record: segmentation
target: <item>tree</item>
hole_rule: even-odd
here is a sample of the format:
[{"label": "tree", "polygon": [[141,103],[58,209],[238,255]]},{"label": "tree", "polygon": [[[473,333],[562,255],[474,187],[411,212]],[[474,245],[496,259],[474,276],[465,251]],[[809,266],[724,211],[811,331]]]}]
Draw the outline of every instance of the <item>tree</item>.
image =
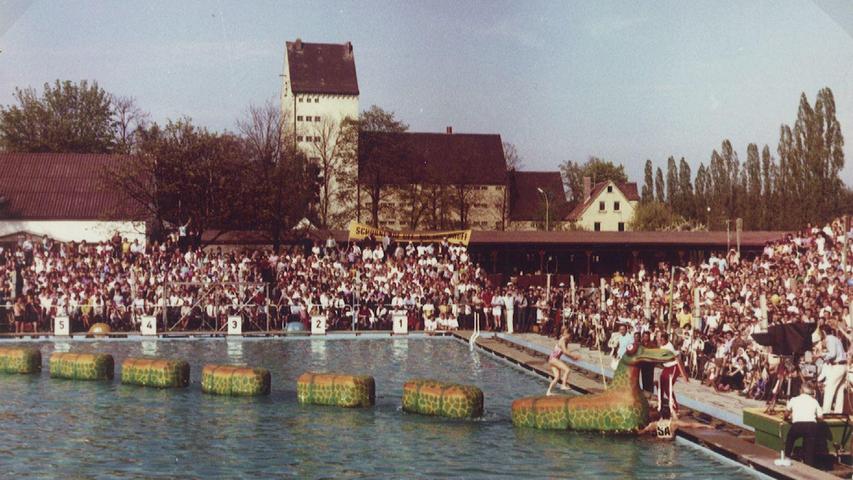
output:
[{"label": "tree", "polygon": [[653,201],[639,204],[635,210],[631,223],[631,229],[637,231],[656,231],[680,229],[685,220],[673,211],[667,204],[659,201]]},{"label": "tree", "polygon": [[694,185],[695,199],[695,206],[698,220],[705,222],[710,231],[710,201],[711,181],[707,170],[703,163],[700,163],[695,179]]},{"label": "tree", "polygon": [[372,105],[368,110],[363,111],[359,120],[359,124],[361,131],[397,132],[403,132],[408,131],[409,125],[396,117],[395,112],[385,110],[376,105]]},{"label": "tree", "polygon": [[681,201],[679,189],[679,185],[678,172],[675,160],[673,156],[670,156],[667,161],[666,188],[667,195],[666,196],[666,201],[673,211],[680,211],[681,205]]},{"label": "tree", "polygon": [[223,233],[232,226],[244,221],[251,206],[246,203],[251,197],[246,190],[243,143],[238,137],[229,134],[219,135],[194,126],[189,118],[174,122],[170,121],[162,128],[155,123],[145,130],[139,132],[139,153],[130,157],[115,168],[105,173],[105,180],[110,188],[121,189],[142,208],[150,212],[156,224],[155,231],[163,233],[165,223],[176,224],[190,223],[197,244],[205,230],[214,228]]},{"label": "tree", "polygon": [[112,97],[95,82],[90,84],[85,80],[77,83],[56,80],[53,85],[45,83],[40,97],[33,88],[15,89],[14,97],[18,104],[0,108],[0,142],[7,151],[35,152],[111,153],[116,148],[115,123],[111,101]]},{"label": "tree", "polygon": [[693,190],[691,169],[683,156],[680,160],[678,173],[679,193],[681,198],[680,207],[681,208],[675,212],[688,219],[696,219],[696,201]]},{"label": "tree", "polygon": [[653,167],[651,160],[647,159],[645,163],[644,172],[644,183],[642,189],[641,200],[645,203],[654,200],[654,190]]},{"label": "tree", "polygon": [[278,249],[286,232],[282,229],[294,225],[302,219],[308,217],[310,201],[316,192],[311,192],[314,181],[319,173],[309,168],[305,154],[296,147],[287,128],[287,119],[282,117],[281,110],[270,102],[260,106],[250,106],[244,118],[237,123],[245,149],[251,181],[244,187],[251,192],[251,207],[246,210],[248,221],[253,227],[266,231],[272,241],[274,248]]},{"label": "tree", "polygon": [[777,167],[773,158],[770,152],[769,146],[765,145],[762,151],[761,167],[762,173],[762,183],[761,210],[759,226],[762,229],[770,229],[775,225],[772,212],[777,202],[776,198],[778,194],[775,185],[778,174]]},{"label": "tree", "polygon": [[761,163],[759,157],[758,148],[756,144],[750,143],[747,148],[747,158],[745,166],[746,187],[745,189],[746,203],[743,217],[746,229],[757,229],[761,222],[762,183],[761,168]]},{"label": "tree", "polygon": [[586,162],[582,164],[569,160],[563,163],[560,167],[564,182],[568,191],[569,201],[577,202],[582,200],[583,190],[583,178],[587,176],[591,178],[593,186],[598,183],[611,180],[617,183],[623,183],[627,182],[627,176],[622,165],[617,165],[612,162],[591,155]]},{"label": "tree", "polygon": [[523,161],[519,154],[515,145],[509,142],[504,141],[502,143],[504,155],[508,171],[517,171],[523,168]]},{"label": "tree", "polygon": [[342,178],[355,176],[357,171],[348,163],[344,152],[349,148],[346,144],[347,134],[344,130],[348,127],[344,123],[326,117],[321,123],[315,123],[310,138],[310,154],[319,172],[319,202],[317,210],[319,223],[323,228],[336,227],[340,228],[344,226],[344,221],[349,215],[345,208],[335,211],[333,207],[345,205],[347,194],[341,190],[346,190]]},{"label": "tree", "polygon": [[659,166],[656,171],[655,182],[656,197],[656,201],[663,203],[666,201],[665,194],[665,186],[663,172]]},{"label": "tree", "polygon": [[401,136],[395,134],[407,131],[408,125],[395,117],[394,112],[384,110],[374,104],[369,110],[363,112],[359,120],[354,126],[357,132],[377,132],[381,135],[370,135],[370,142],[362,142],[360,134],[356,158],[357,164],[356,207],[360,213],[363,195],[370,199],[370,211],[371,225],[378,228],[382,201],[394,192],[391,187],[399,184],[399,176],[406,166],[399,163],[407,158]]},{"label": "tree", "polygon": [[135,98],[131,97],[112,96],[111,101],[115,123],[115,151],[126,154],[135,153],[137,142],[138,132],[145,129],[148,123],[149,114],[137,106]]}]

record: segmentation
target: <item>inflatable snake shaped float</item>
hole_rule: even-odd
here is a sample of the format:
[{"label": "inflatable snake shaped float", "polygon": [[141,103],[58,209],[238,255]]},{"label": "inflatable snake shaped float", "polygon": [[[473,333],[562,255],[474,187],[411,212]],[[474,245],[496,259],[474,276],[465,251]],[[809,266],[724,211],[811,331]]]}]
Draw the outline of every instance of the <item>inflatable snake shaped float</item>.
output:
[{"label": "inflatable snake shaped float", "polygon": [[528,397],[515,400],[512,405],[512,421],[515,426],[545,429],[564,429],[618,433],[627,433],[643,427],[648,423],[649,404],[639,386],[640,364],[645,363],[661,364],[675,360],[675,354],[668,350],[631,345],[621,359],[614,374],[613,380],[603,393],[574,396],[561,395]]}]

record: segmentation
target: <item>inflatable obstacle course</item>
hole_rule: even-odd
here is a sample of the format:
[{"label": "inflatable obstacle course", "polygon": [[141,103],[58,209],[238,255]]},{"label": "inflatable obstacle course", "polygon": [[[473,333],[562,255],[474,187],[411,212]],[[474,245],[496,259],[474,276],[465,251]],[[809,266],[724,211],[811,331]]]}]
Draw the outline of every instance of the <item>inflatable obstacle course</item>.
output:
[{"label": "inflatable obstacle course", "polygon": [[0,349],[0,373],[14,373],[27,374],[40,372],[42,367],[42,358],[40,350],[35,348],[4,347]]},{"label": "inflatable obstacle course", "polygon": [[122,365],[121,382],[126,384],[164,388],[182,388],[189,386],[190,372],[190,366],[186,361],[155,358],[127,358]]},{"label": "inflatable obstacle course", "polygon": [[114,360],[112,356],[108,354],[74,353],[53,353],[50,358],[49,362],[50,376],[53,378],[63,378],[77,380],[111,380],[114,375]]},{"label": "inflatable obstacle course", "polygon": [[543,429],[570,429],[570,424],[568,412],[568,402],[572,397],[560,395],[552,396],[528,397],[515,400],[511,405],[513,426],[520,427],[529,427]]},{"label": "inflatable obstacle course", "polygon": [[222,395],[248,396],[265,395],[270,393],[271,377],[269,370],[261,368],[241,367],[242,366],[208,364],[203,367],[201,381],[202,391],[209,394]]},{"label": "inflatable obstacle course", "polygon": [[425,379],[414,379],[404,383],[402,405],[404,411],[414,413],[455,418],[473,418],[480,417],[483,413],[484,396],[481,390],[475,386],[454,384]]},{"label": "inflatable obstacle course", "polygon": [[306,404],[326,405],[344,407],[369,407],[375,405],[375,381],[372,376],[354,375],[345,375],[322,373],[304,373],[297,380],[297,398],[299,403]]}]

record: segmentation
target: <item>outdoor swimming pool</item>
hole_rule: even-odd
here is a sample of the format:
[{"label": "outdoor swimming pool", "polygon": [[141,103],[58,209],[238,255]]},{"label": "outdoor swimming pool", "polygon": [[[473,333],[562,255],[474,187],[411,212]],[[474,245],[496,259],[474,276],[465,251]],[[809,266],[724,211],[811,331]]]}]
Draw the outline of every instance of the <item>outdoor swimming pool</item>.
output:
[{"label": "outdoor swimming pool", "polygon": [[[3,475],[13,478],[270,478],[274,477],[321,478],[543,478],[753,478],[747,470],[724,463],[691,448],[595,434],[514,429],[510,421],[512,399],[545,392],[545,381],[513,368],[450,338],[359,339],[127,340],[26,343],[41,348],[45,371],[40,375],[0,375],[0,455]],[[403,413],[400,406],[404,381],[417,376],[478,385],[485,393],[485,417],[476,421],[458,421]],[[375,408],[355,410],[316,406],[301,406],[296,403],[296,377],[308,370],[375,375],[377,399]],[[230,398],[202,394],[198,383],[203,363],[244,363],[272,370],[272,394],[268,397]],[[125,357],[144,355],[187,359],[192,367],[192,385],[186,390],[163,390],[120,385],[120,365]],[[112,353],[116,360],[116,378],[112,383],[68,381],[48,378],[47,358],[55,350]]]}]

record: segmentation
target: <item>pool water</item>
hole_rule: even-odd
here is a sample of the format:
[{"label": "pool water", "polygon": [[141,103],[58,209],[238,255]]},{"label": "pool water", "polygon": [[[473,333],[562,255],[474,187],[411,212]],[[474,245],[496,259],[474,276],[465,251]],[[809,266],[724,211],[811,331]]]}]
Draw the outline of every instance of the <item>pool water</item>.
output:
[{"label": "pool water", "polygon": [[[510,405],[515,398],[544,393],[548,383],[479,352],[470,352],[466,344],[450,338],[335,340],[297,339],[90,341],[28,343],[41,347],[45,371],[40,375],[0,375],[0,477],[17,478],[488,478],[615,478],[665,479],[752,478],[748,470],[721,462],[696,450],[675,445],[597,434],[516,429],[511,424]],[[400,408],[403,382],[416,376],[478,385],[485,393],[486,414],[481,420],[457,421],[404,413]],[[375,408],[354,410],[296,404],[296,377],[309,370],[374,375],[378,400]],[[204,363],[244,363],[272,370],[272,393],[269,397],[234,398],[203,395],[198,382]],[[186,390],[162,390],[120,385],[120,364],[127,356],[152,355],[189,360],[192,370],[192,385]],[[116,379],[112,382],[79,382],[49,378],[46,361],[54,350],[112,353],[116,360]]]}]

